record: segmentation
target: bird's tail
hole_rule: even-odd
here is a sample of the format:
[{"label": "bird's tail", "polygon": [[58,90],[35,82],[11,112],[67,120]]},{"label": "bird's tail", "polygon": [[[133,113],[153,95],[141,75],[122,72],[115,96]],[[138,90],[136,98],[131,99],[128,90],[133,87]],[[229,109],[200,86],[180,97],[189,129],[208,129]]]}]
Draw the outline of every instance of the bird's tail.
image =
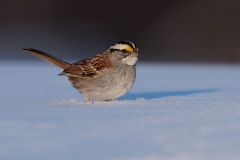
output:
[{"label": "bird's tail", "polygon": [[38,50],[32,49],[31,48],[27,49],[23,48],[25,49],[22,50],[27,51],[25,52],[31,55],[35,56],[42,59],[55,65],[63,69],[65,69],[69,67],[70,65],[69,63],[62,60],[51,55]]}]

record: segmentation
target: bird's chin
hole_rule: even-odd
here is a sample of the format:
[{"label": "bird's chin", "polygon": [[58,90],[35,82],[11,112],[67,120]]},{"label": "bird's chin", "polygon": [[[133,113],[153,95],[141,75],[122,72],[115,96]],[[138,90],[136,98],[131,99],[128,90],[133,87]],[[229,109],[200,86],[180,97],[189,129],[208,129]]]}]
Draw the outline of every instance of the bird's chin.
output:
[{"label": "bird's chin", "polygon": [[136,63],[138,59],[138,57],[133,56],[129,56],[121,60],[123,61],[123,62],[130,66],[134,66]]}]

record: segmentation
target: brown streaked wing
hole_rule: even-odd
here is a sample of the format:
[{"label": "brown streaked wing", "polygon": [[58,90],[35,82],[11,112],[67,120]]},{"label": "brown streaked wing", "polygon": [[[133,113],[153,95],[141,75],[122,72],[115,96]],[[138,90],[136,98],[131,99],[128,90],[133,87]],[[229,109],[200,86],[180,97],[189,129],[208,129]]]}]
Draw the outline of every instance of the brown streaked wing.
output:
[{"label": "brown streaked wing", "polygon": [[108,56],[109,53],[108,52],[104,52],[104,53],[99,54],[89,59],[84,60],[76,62],[77,63],[71,64],[73,65],[63,71],[63,74],[69,76],[77,77],[81,76],[88,77],[92,77],[98,74],[98,70],[99,71],[105,68],[109,68],[112,67],[112,64],[109,59]]},{"label": "brown streaked wing", "polygon": [[79,66],[75,66],[73,65],[68,68],[64,70],[63,71],[61,74],[58,75],[64,75],[74,77],[78,77],[82,76],[83,72],[81,68]]}]

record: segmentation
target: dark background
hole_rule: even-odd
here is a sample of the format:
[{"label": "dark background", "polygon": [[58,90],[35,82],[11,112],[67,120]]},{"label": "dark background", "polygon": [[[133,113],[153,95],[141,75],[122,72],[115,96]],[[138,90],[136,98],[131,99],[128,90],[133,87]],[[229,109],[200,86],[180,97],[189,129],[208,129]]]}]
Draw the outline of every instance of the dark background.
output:
[{"label": "dark background", "polygon": [[35,59],[21,52],[21,48],[35,48],[47,52],[64,59],[78,60],[92,56],[105,50],[119,40],[129,40],[138,44],[142,61],[162,61],[185,62],[240,62],[240,0],[234,0],[141,0],[71,0],[10,0],[6,1],[0,0],[0,60],[7,60],[12,59],[21,60],[26,59],[31,60]]}]

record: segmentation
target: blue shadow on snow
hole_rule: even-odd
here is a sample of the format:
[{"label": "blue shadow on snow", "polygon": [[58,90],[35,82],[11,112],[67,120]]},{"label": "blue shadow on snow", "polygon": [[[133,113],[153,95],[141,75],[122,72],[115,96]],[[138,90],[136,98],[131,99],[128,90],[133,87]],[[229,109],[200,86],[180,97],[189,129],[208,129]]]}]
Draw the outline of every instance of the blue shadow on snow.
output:
[{"label": "blue shadow on snow", "polygon": [[207,93],[216,92],[220,90],[218,89],[194,89],[192,90],[176,91],[170,91],[154,92],[147,92],[133,93],[129,93],[123,96],[124,97],[117,98],[120,100],[136,100],[138,98],[142,98],[147,99],[147,100],[160,98],[172,96],[182,96],[195,94],[202,93]]}]

